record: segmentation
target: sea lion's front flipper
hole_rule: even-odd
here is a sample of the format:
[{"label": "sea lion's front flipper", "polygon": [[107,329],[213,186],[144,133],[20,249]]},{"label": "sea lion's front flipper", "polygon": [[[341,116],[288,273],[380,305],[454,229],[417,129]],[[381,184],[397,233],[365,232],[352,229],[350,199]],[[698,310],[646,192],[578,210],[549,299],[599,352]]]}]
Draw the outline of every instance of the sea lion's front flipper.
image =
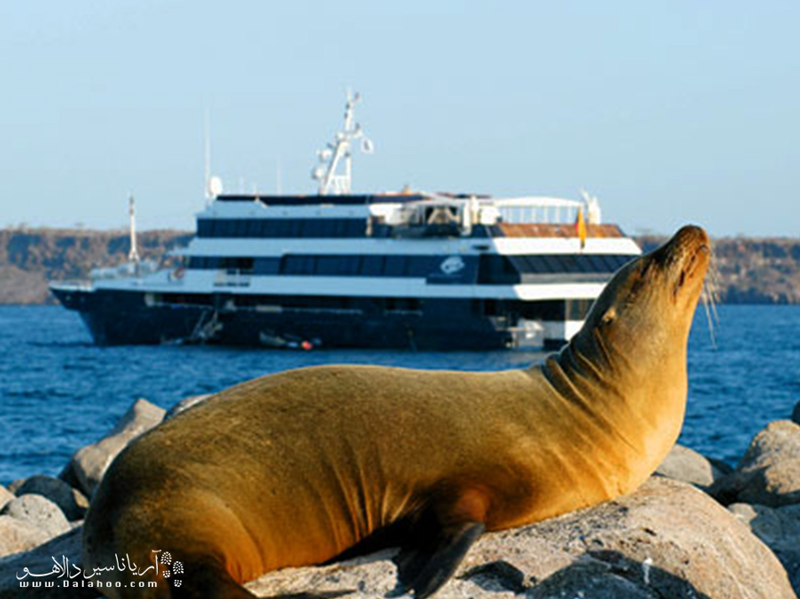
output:
[{"label": "sea lion's front flipper", "polygon": [[411,544],[404,547],[395,559],[398,567],[398,578],[403,591],[413,590],[417,599],[423,599],[435,593],[453,574],[470,547],[484,531],[485,525],[479,522],[465,522],[423,530],[412,539]]}]

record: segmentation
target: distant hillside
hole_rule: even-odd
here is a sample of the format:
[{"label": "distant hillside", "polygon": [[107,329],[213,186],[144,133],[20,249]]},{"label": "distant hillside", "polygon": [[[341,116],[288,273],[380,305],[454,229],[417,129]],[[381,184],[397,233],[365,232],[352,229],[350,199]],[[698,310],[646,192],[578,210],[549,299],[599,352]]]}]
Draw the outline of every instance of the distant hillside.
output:
[{"label": "distant hillside", "polygon": [[[93,231],[92,230],[44,229],[0,229],[0,304],[33,304],[56,303],[47,287],[48,281],[87,278],[93,268],[118,265],[126,261],[129,248],[128,234],[124,231]],[[192,235],[186,232],[174,231],[147,231],[138,235],[138,250],[142,259],[165,260],[168,250],[187,244]]]},{"label": "distant hillside", "polygon": [[[32,304],[55,303],[47,288],[47,281],[86,278],[93,268],[117,265],[126,261],[129,249],[128,234],[124,231],[101,231],[54,229],[0,229],[0,304]],[[713,241],[719,300],[724,303],[800,304],[800,239],[721,238]],[[140,233],[138,240],[141,258],[168,262],[166,255],[170,249],[186,245],[193,235],[187,232],[163,230]],[[637,241],[646,251],[657,246],[665,238],[650,235],[637,237]]]}]

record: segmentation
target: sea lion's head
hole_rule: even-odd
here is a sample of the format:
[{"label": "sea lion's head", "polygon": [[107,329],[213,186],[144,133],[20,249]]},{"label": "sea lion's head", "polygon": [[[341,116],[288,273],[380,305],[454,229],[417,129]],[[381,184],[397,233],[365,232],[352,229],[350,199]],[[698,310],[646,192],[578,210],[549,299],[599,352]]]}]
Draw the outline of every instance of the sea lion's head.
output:
[{"label": "sea lion's head", "polygon": [[669,376],[670,367],[674,365],[685,373],[685,357],[689,331],[703,284],[710,257],[709,239],[704,230],[696,226],[685,226],[661,247],[628,263],[617,272],[590,310],[583,328],[572,341],[572,349],[602,368],[609,369],[618,375],[651,376],[662,372]]}]

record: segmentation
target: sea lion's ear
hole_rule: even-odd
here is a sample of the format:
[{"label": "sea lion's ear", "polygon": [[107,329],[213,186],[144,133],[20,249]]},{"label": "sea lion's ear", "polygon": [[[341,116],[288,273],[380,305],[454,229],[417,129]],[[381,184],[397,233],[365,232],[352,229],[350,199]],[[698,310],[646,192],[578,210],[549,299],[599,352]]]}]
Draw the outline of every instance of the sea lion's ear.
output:
[{"label": "sea lion's ear", "polygon": [[617,316],[616,310],[613,306],[607,310],[603,315],[600,322],[604,325],[608,325],[612,323],[616,320]]}]

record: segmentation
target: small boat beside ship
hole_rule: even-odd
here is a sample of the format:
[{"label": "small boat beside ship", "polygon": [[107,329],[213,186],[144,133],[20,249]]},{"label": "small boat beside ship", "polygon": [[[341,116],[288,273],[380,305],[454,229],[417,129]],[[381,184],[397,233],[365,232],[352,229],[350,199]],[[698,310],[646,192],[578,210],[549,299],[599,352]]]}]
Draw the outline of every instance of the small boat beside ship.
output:
[{"label": "small boat beside ship", "polygon": [[88,282],[54,282],[49,286],[64,307],[78,311],[97,344],[212,343],[273,348],[407,348],[423,350],[489,349],[560,346],[579,329],[593,300],[618,268],[642,251],[614,224],[602,224],[598,201],[584,192],[581,200],[541,197],[494,198],[479,194],[415,192],[352,193],[352,156],[356,142],[368,153],[373,147],[353,118],[357,97],[347,99],[344,127],[321,153],[313,177],[320,183],[316,194],[303,195],[223,193],[220,179],[207,176],[209,203],[197,216],[196,233],[186,248],[175,251],[182,263],[178,268],[157,270],[138,261],[132,217],[132,250],[128,264],[115,271],[99,272]]}]

